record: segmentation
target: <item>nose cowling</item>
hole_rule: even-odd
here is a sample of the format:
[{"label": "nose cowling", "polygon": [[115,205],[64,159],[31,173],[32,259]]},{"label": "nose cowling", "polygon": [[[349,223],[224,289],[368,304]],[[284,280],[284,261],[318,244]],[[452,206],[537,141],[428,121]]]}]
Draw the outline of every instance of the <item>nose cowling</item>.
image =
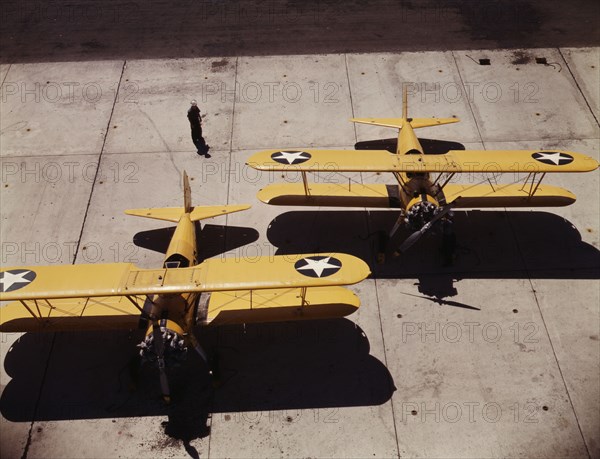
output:
[{"label": "nose cowling", "polygon": [[406,212],[405,223],[413,230],[420,230],[426,223],[430,222],[439,211],[439,202],[433,197],[427,194],[423,194],[412,199],[407,205]]},{"label": "nose cowling", "polygon": [[[170,320],[161,320],[159,324],[164,343],[164,357],[166,366],[171,367],[179,365],[185,360],[187,353],[187,346],[184,337],[185,334],[182,328],[176,323]],[[154,342],[154,338],[153,327],[151,326],[147,329],[145,337],[139,345],[142,361],[150,363],[154,365],[158,365],[158,352]]]}]

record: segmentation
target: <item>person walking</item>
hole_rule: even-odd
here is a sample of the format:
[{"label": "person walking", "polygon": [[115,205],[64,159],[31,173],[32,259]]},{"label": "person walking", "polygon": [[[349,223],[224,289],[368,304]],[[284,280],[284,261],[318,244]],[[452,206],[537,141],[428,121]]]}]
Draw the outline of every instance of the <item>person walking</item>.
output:
[{"label": "person walking", "polygon": [[197,155],[203,155],[207,158],[210,158],[211,156],[208,152],[210,148],[206,143],[203,137],[202,132],[202,120],[200,110],[197,105],[197,100],[191,100],[191,106],[187,112],[187,116],[190,123],[191,133],[192,140],[197,150]]}]

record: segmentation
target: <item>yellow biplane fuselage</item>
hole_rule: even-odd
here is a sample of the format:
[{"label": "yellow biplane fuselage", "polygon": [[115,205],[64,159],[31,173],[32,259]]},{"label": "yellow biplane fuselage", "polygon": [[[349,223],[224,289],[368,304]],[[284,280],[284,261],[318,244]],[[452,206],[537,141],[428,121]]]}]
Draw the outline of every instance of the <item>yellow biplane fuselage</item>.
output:
[{"label": "yellow biplane fuselage", "polygon": [[[430,172],[395,172],[394,175],[397,179],[398,194],[403,212],[406,216],[406,223],[416,229],[431,220],[439,206],[445,204],[445,199],[442,188],[434,184],[431,179]],[[396,155],[424,155],[424,151],[408,119],[403,118],[403,128],[399,130]]]},{"label": "yellow biplane fuselage", "polygon": [[[195,324],[195,309],[200,293],[183,293],[179,294],[164,294],[154,295],[150,298],[152,306],[150,316],[167,319],[168,326],[177,332],[186,335],[193,336],[192,331]],[[196,229],[195,223],[190,220],[190,215],[187,211],[180,218],[166,252],[163,267],[170,269],[184,268],[197,265]],[[150,327],[148,333],[152,332]]]}]

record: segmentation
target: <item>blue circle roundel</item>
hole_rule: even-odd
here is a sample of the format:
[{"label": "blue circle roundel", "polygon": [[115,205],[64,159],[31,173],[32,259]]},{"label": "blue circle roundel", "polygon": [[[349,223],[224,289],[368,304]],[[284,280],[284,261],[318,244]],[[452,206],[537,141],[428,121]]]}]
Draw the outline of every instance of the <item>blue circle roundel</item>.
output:
[{"label": "blue circle roundel", "polygon": [[36,275],[34,271],[26,269],[14,269],[0,272],[0,292],[4,293],[14,291],[25,287],[35,279]]},{"label": "blue circle roundel", "polygon": [[318,278],[330,276],[340,270],[342,265],[341,261],[333,257],[325,256],[312,256],[303,258],[297,261],[294,266],[297,271],[305,276]]},{"label": "blue circle roundel", "polygon": [[311,157],[310,153],[301,151],[294,151],[290,150],[288,151],[281,151],[271,154],[271,159],[279,163],[286,165],[294,165],[303,163],[309,160]]}]

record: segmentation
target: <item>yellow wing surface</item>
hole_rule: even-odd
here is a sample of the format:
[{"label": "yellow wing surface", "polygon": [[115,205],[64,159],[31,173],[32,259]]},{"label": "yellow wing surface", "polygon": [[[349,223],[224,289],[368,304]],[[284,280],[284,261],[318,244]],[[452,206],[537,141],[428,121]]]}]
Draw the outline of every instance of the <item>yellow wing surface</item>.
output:
[{"label": "yellow wing surface", "polygon": [[[32,331],[45,328],[54,330],[120,328],[135,328],[147,295],[163,295],[199,292],[213,292],[208,322],[220,316],[218,323],[289,320],[302,318],[337,317],[349,314],[358,307],[358,300],[344,290],[338,290],[333,286],[353,284],[361,281],[370,274],[369,268],[361,259],[345,254],[323,254],[264,257],[253,259],[210,259],[192,268],[158,269],[141,269],[130,263],[83,265],[13,267],[0,270],[0,301],[13,301],[0,307],[0,331]],[[81,318],[92,319],[85,322]]]},{"label": "yellow wing surface", "polygon": [[250,157],[246,164],[258,170],[290,170],[311,171],[315,172],[322,171],[354,172],[369,171],[373,172],[382,171],[394,171],[397,166],[397,158],[385,150],[371,150],[367,151],[347,150],[317,150],[313,149],[301,150],[288,149],[290,150],[265,150],[257,153]]},{"label": "yellow wing surface", "polygon": [[109,296],[111,297],[95,297],[42,300],[24,300],[11,302],[0,307],[0,332],[55,331],[84,330],[102,330],[133,329],[137,328],[144,303],[145,297]]},{"label": "yellow wing surface", "polygon": [[329,254],[259,257],[252,259],[211,259],[191,268],[155,269],[141,269],[130,263],[17,267],[3,269],[0,273],[0,301],[29,300],[163,294],[170,294],[217,291],[344,285],[360,282],[370,274],[368,266],[361,260],[350,255],[333,253]]},{"label": "yellow wing surface", "polygon": [[[381,184],[319,184],[309,183],[306,189],[302,183],[270,184],[259,191],[257,197],[263,202],[271,205],[324,206],[385,208],[401,208],[398,186]],[[447,203],[453,203],[454,208],[533,207],[556,206],[566,206],[575,202],[576,198],[574,194],[564,188],[542,184],[531,195],[531,186],[520,184],[485,184],[468,185],[448,184],[443,188]]]},{"label": "yellow wing surface", "polygon": [[357,296],[347,288],[335,286],[331,287],[312,287],[303,291],[297,288],[275,289],[265,290],[216,292],[211,294],[206,306],[206,312],[205,323],[212,325],[220,325],[242,323],[272,322],[337,318],[343,317],[351,314],[358,309],[360,302]]},{"label": "yellow wing surface", "polygon": [[594,159],[580,153],[558,150],[453,150],[441,155],[396,155],[384,150],[359,151],[355,150],[318,150],[312,149],[298,150],[291,149],[287,150],[266,150],[256,153],[246,163],[257,170],[323,171],[356,172],[453,172],[457,173],[494,172],[580,172],[594,171],[600,164]]}]

